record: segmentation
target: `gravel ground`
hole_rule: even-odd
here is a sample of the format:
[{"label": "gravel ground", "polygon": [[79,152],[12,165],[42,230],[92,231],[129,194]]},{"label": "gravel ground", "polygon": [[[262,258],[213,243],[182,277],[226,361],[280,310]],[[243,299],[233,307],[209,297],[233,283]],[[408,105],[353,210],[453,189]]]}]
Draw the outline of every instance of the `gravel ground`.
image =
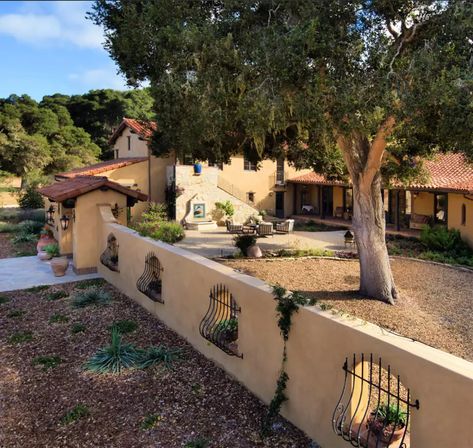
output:
[{"label": "gravel ground", "polygon": [[391,262],[394,276],[401,295],[395,307],[361,296],[357,293],[359,278],[359,261],[348,261],[321,259],[308,259],[280,260],[241,260],[224,262],[225,264],[259,278],[271,284],[279,283],[288,289],[300,291],[334,308],[379,325],[402,335],[422,342],[466,359],[473,361],[473,273],[442,266],[408,260],[395,259]]},{"label": "gravel ground", "polygon": [[[0,309],[0,400],[1,417],[0,447],[16,448],[33,447],[86,447],[115,448],[158,447],[167,448],[182,447],[198,437],[207,439],[209,448],[252,447],[286,447],[303,448],[311,446],[309,438],[282,418],[275,435],[262,442],[258,435],[261,419],[268,409],[241,385],[233,380],[153,316],[109,285],[102,286],[113,295],[113,301],[108,306],[73,309],[68,298],[50,301],[46,298],[51,291],[65,290],[68,294],[77,289],[77,284],[67,284],[38,291],[26,290],[3,294]],[[100,375],[84,371],[83,364],[98,349],[108,344],[110,339],[109,327],[113,320],[131,319],[139,324],[138,330],[124,336],[125,341],[140,347],[161,344],[182,349],[184,354],[173,370],[162,367],[130,371],[117,375]],[[79,403],[87,406],[90,414],[70,424],[61,424],[61,418]],[[57,355],[63,360],[59,365],[46,371],[32,363],[34,357]],[[32,341],[13,344],[9,338],[20,331],[31,331]],[[145,416],[156,416],[156,425],[149,430],[141,429]],[[69,318],[68,322],[49,323],[53,314],[60,314]],[[85,325],[86,332],[71,334],[72,325],[79,322]],[[25,315],[15,318],[11,313],[15,310],[25,310]]]},{"label": "gravel ground", "polygon": [[31,255],[36,254],[36,242],[19,243],[15,245],[11,242],[12,234],[8,233],[0,233],[0,258],[8,258],[26,255]]}]

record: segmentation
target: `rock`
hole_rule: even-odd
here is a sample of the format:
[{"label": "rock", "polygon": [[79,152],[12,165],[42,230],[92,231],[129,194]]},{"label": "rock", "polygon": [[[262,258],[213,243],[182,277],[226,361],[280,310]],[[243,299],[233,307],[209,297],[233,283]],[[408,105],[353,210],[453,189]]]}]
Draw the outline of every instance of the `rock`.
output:
[{"label": "rock", "polygon": [[250,246],[247,250],[247,257],[252,258],[261,258],[263,255],[261,249],[257,244]]}]

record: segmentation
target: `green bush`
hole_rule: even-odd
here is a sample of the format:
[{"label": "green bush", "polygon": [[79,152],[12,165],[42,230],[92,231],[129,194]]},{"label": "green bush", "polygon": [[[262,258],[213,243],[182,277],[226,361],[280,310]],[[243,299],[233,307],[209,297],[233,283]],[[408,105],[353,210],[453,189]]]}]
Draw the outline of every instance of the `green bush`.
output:
[{"label": "green bush", "polygon": [[157,414],[148,414],[148,415],[144,417],[142,422],[140,426],[142,430],[147,430],[152,429],[162,420],[161,416]]},{"label": "green bush", "polygon": [[159,226],[150,236],[154,239],[162,241],[167,243],[172,244],[181,240],[185,237],[184,229],[182,225],[176,222],[161,222]]},{"label": "green bush", "polygon": [[158,203],[150,203],[146,212],[143,213],[141,217],[143,221],[148,221],[152,222],[161,221],[166,221],[168,218],[168,213],[166,204]]},{"label": "green bush", "polygon": [[466,248],[466,244],[462,241],[460,231],[456,229],[449,229],[444,226],[427,227],[427,226],[422,229],[420,238],[422,243],[430,250],[445,252],[464,252]]},{"label": "green bush", "polygon": [[49,323],[66,323],[69,321],[69,317],[66,316],[58,313],[56,313],[51,316],[49,320]]},{"label": "green bush", "polygon": [[59,247],[57,243],[52,243],[54,244],[49,244],[45,246],[44,246],[43,250],[47,253],[52,257],[58,257],[60,256],[60,252]]},{"label": "green bush", "polygon": [[120,320],[122,321],[117,321],[112,324],[113,325],[108,328],[111,330],[114,328],[116,328],[120,334],[124,334],[133,332],[134,331],[138,328],[138,324],[134,321],[130,320]]},{"label": "green bush", "polygon": [[188,442],[185,446],[185,448],[207,448],[209,444],[208,440],[203,438],[201,438],[199,437]]},{"label": "green bush", "polygon": [[32,184],[27,187],[20,193],[18,202],[21,208],[26,209],[38,209],[44,207],[44,201],[42,196],[37,189],[37,185]]},{"label": "green bush", "polygon": [[11,300],[8,297],[4,296],[0,296],[0,304],[8,303]]},{"label": "green bush", "polygon": [[248,248],[256,244],[257,238],[255,235],[236,235],[233,240],[235,247],[237,247],[241,251],[243,255],[247,256],[247,252]]},{"label": "green bush", "polygon": [[228,200],[224,202],[217,202],[215,203],[216,209],[222,212],[226,217],[231,218],[234,214],[234,207],[230,200]]},{"label": "green bush", "polygon": [[179,359],[181,356],[181,350],[177,348],[169,348],[162,345],[148,347],[146,350],[141,351],[141,355],[137,363],[137,367],[143,369],[151,367],[157,364],[164,364],[165,367],[170,368],[172,367],[172,363]]},{"label": "green bush", "polygon": [[27,233],[39,235],[41,231],[43,228],[43,223],[39,221],[31,220],[27,219],[29,220],[24,220],[18,223],[16,227],[15,231],[19,233]]},{"label": "green bush", "polygon": [[77,308],[83,308],[87,306],[94,305],[105,305],[109,303],[111,299],[111,297],[109,293],[105,291],[95,288],[92,288],[75,293],[72,297],[72,305]]},{"label": "green bush", "polygon": [[86,331],[86,326],[83,324],[79,322],[80,323],[74,323],[71,328],[71,333],[74,334],[82,333]]},{"label": "green bush", "polygon": [[90,359],[86,362],[85,367],[88,370],[98,373],[120,373],[123,369],[135,367],[140,360],[141,352],[132,345],[123,343],[121,335],[115,327],[112,331],[112,335],[111,344],[101,349]]},{"label": "green bush", "polygon": [[0,233],[11,233],[15,231],[16,231],[16,225],[13,224],[8,222],[0,222]]},{"label": "green bush", "polygon": [[12,238],[12,242],[15,244],[24,243],[30,243],[35,242],[38,240],[38,236],[36,234],[23,232],[19,232],[15,234],[16,235]]},{"label": "green bush", "polygon": [[68,297],[68,293],[66,291],[62,290],[58,290],[50,293],[46,296],[46,300],[51,301],[55,301],[64,298]]},{"label": "green bush", "polygon": [[16,344],[18,344],[31,341],[33,338],[32,332],[30,331],[21,331],[15,333],[11,335],[9,339],[8,338],[9,343]]},{"label": "green bush", "polygon": [[34,364],[32,365],[42,365],[44,371],[55,367],[61,363],[62,363],[62,359],[58,356],[54,355],[52,356],[39,356],[34,358],[32,363]]}]

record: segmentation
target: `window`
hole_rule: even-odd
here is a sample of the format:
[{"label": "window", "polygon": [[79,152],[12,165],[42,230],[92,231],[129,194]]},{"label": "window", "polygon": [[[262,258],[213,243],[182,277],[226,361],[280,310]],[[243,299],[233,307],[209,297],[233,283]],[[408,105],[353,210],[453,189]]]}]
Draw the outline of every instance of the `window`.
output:
[{"label": "window", "polygon": [[434,194],[434,217],[436,223],[445,224],[447,223],[448,199],[448,194]]},{"label": "window", "polygon": [[464,204],[462,204],[461,211],[461,225],[465,226],[466,224],[466,219],[467,221],[466,214],[466,205]]},{"label": "window", "polygon": [[183,155],[183,164],[186,165],[193,165],[194,163],[194,159],[192,155],[188,153]]},{"label": "window", "polygon": [[343,201],[344,207],[344,211],[352,211],[353,207],[353,192],[352,188],[350,188],[344,187],[344,196]]},{"label": "window", "polygon": [[247,192],[247,198],[248,202],[253,203],[255,202],[255,193],[253,192]]},{"label": "window", "polygon": [[127,136],[128,151],[132,150],[131,149],[131,136]]},{"label": "window", "polygon": [[276,175],[276,184],[279,185],[283,185],[285,182],[284,163],[284,158],[280,158],[277,160]]},{"label": "window", "polygon": [[254,162],[247,160],[249,159],[244,158],[244,170],[247,171],[256,171],[257,169],[257,164]]}]

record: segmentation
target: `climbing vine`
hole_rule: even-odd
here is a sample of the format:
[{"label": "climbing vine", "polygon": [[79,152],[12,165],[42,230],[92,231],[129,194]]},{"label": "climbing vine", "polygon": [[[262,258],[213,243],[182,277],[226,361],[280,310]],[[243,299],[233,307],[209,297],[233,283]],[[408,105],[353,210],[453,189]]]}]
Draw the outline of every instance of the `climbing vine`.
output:
[{"label": "climbing vine", "polygon": [[285,370],[287,361],[287,343],[292,322],[292,315],[298,311],[299,307],[304,305],[313,304],[313,302],[297,292],[287,293],[287,290],[279,285],[275,285],[273,288],[274,297],[277,302],[276,310],[278,314],[278,325],[283,341],[283,353],[280,373],[276,385],[275,393],[269,407],[268,412],[263,420],[261,430],[261,436],[266,438],[271,432],[272,424],[275,418],[279,413],[283,403],[288,400],[285,392],[289,378]]}]

